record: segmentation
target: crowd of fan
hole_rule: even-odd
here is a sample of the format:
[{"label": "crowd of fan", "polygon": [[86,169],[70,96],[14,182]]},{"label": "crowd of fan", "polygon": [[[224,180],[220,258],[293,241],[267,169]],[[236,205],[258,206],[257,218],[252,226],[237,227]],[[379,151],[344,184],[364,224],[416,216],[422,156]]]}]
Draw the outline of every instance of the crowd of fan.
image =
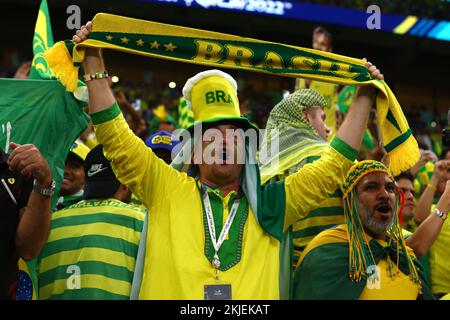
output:
[{"label": "crowd of fan", "polygon": [[[332,299],[417,299],[442,298],[450,293],[447,247],[450,239],[447,217],[450,206],[450,150],[440,144],[438,132],[443,120],[439,118],[432,132],[429,126],[432,115],[425,110],[411,112],[413,128],[420,143],[420,159],[411,169],[394,178],[388,168],[389,159],[380,142],[376,116],[367,121],[375,100],[375,87],[360,86],[347,110],[327,106],[325,95],[312,88],[324,88],[319,82],[299,80],[292,94],[255,92],[248,86],[238,93],[236,81],[229,75],[217,70],[209,70],[189,79],[184,88],[183,97],[175,90],[161,88],[156,92],[135,84],[114,85],[104,77],[88,80],[91,125],[73,145],[66,160],[60,198],[48,224],[49,234],[29,236],[20,220],[15,244],[18,248],[27,247],[32,238],[40,247],[40,252],[17,252],[25,261],[38,256],[39,299],[197,299],[203,297],[211,299]],[[260,158],[258,171],[249,160],[256,160],[251,145],[236,139],[232,147],[245,146],[245,164],[191,163],[192,154],[179,149],[179,137],[172,134],[178,128],[194,130],[194,115],[206,126],[211,126],[222,134],[228,129],[250,129],[270,127],[281,134],[276,140],[266,131],[262,144],[280,143],[279,159],[275,162]],[[50,212],[51,171],[37,149],[29,146],[12,145],[12,155],[1,154],[2,169],[31,170],[35,182],[28,177],[21,182],[24,190],[10,190],[5,180],[18,179],[20,175],[2,178],[4,189],[0,195],[14,202],[29,220],[33,210]],[[3,284],[1,298],[19,298],[22,278],[17,280],[9,260],[8,286]],[[104,64],[101,54],[93,49],[84,67],[89,74]],[[329,33],[318,27],[313,36],[313,47],[325,44],[331,52]],[[81,278],[70,284],[66,278],[73,265],[82,270]],[[292,230],[293,251],[282,252],[283,237]],[[375,66],[366,61],[366,67],[374,79],[383,80],[383,75]],[[78,42],[85,40],[90,30],[86,26],[73,39]],[[15,72],[15,78],[26,78],[28,63]],[[207,97],[210,92],[217,92],[217,105],[211,107]],[[374,280],[369,273],[370,266],[380,268]],[[223,160],[230,160],[230,151],[223,145]],[[331,126],[327,123],[325,110],[334,117]],[[295,269],[296,273],[283,278],[282,272]],[[21,196],[32,189],[29,201]],[[294,281],[293,291],[283,288]],[[355,165],[362,139],[364,146]],[[372,282],[382,290],[372,292]],[[218,226],[222,228],[220,236],[214,237]],[[191,143],[183,141],[182,148],[190,147]],[[340,88],[331,83],[336,94]],[[370,141],[364,144],[364,132]]]}]

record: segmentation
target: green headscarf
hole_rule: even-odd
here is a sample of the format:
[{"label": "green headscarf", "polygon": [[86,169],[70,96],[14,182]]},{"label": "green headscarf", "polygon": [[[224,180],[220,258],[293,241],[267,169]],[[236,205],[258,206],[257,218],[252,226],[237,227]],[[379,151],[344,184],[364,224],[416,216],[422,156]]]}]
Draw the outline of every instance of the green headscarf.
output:
[{"label": "green headscarf", "polygon": [[[326,106],[326,99],[316,91],[311,89],[300,89],[291,94],[275,106],[271,112],[266,126],[266,130],[261,147],[259,160],[260,164],[261,180],[263,184],[276,176],[284,174],[286,170],[296,171],[303,165],[302,161],[311,156],[315,156],[323,151],[328,147],[328,143],[321,137],[304,116],[303,112],[308,109],[313,107],[322,108]],[[270,153],[271,148],[277,145],[279,146],[279,150],[273,154]]]}]

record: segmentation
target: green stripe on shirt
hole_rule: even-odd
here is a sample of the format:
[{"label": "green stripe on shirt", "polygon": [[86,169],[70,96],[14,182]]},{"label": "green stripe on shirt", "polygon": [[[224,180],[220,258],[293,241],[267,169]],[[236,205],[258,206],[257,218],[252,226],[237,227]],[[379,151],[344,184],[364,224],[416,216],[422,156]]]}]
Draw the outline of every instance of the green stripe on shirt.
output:
[{"label": "green stripe on shirt", "polygon": [[49,242],[45,245],[44,249],[41,254],[40,258],[42,259],[51,255],[62,252],[66,251],[77,250],[84,248],[101,248],[108,249],[113,251],[122,252],[126,255],[130,257],[135,257],[138,249],[138,246],[130,242],[123,239],[104,236],[98,235],[87,235],[82,237],[82,242],[80,241],[80,237],[68,238]]},{"label": "green stripe on shirt", "polygon": [[312,236],[314,236],[325,230],[329,229],[336,226],[338,224],[328,224],[330,225],[325,225],[307,228],[298,231],[294,231],[293,234],[293,238],[302,238]]},{"label": "green stripe on shirt", "polygon": [[325,207],[316,209],[309,212],[307,216],[300,221],[303,221],[307,220],[310,218],[316,217],[335,216],[343,216],[344,212],[343,207],[339,206],[340,207]]},{"label": "green stripe on shirt", "polygon": [[82,288],[75,290],[66,290],[63,294],[53,295],[47,299],[54,300],[129,300],[129,296],[121,295],[112,293],[105,290],[93,288]]},{"label": "green stripe on shirt", "polygon": [[[145,212],[114,199],[95,199],[91,200],[84,200],[69,208],[56,212],[52,217],[50,234],[47,242],[39,258],[40,280],[39,291],[43,299],[129,299],[130,291],[134,273],[137,252],[145,217]],[[74,284],[79,283],[81,287],[70,289],[70,283]]]},{"label": "green stripe on shirt", "polygon": [[[85,274],[94,274],[103,275],[109,278],[125,281],[131,282],[133,277],[133,273],[124,267],[97,261],[81,261],[76,264],[79,268],[81,272],[81,276]],[[72,275],[68,272],[70,265],[62,265],[55,268],[47,271],[40,274],[39,279],[39,283],[41,287],[45,286],[51,283],[56,280],[63,279],[67,279]]]},{"label": "green stripe on shirt", "polygon": [[118,214],[109,213],[105,212],[99,212],[99,213],[87,215],[64,217],[59,218],[52,221],[51,228],[52,230],[61,227],[89,224],[101,222],[108,223],[121,226],[126,227],[138,232],[142,231],[143,225],[143,221],[138,220],[130,217]]}]

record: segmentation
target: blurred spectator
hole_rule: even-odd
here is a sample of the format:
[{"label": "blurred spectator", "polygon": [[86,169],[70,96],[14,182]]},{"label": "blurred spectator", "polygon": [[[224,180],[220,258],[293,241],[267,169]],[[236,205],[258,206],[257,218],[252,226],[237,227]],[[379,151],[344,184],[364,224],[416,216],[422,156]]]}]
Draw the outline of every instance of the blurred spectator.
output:
[{"label": "blurred spectator", "polygon": [[86,176],[86,185],[84,199],[71,207],[53,213],[50,234],[46,245],[41,253],[39,266],[40,280],[40,299],[94,299],[125,300],[129,299],[134,270],[141,234],[144,228],[145,212],[133,206],[126,204],[130,201],[131,193],[127,186],[121,185],[114,174],[109,161],[103,156],[103,145],[99,145],[90,151],[85,160],[84,169]]},{"label": "blurred spectator", "polygon": [[[450,174],[449,170],[450,166],[450,160],[441,160],[436,163],[434,173],[420,199],[415,214],[415,219],[418,223],[422,223],[431,216],[439,216],[443,225],[438,237],[430,250],[430,259],[431,282],[433,292],[438,298],[450,293],[450,266],[448,263],[448,248],[450,245],[450,225],[446,219],[449,210],[439,205],[440,201],[444,199],[443,194],[449,193],[450,185]],[[439,203],[436,205],[439,198]]]},{"label": "blurred spectator", "polygon": [[80,139],[89,149],[93,149],[97,144],[98,146],[98,142],[95,135],[92,122],[90,121],[88,125],[88,128],[80,135]]},{"label": "blurred spectator", "polygon": [[64,175],[60,190],[60,197],[58,200],[56,207],[59,210],[70,206],[82,200],[83,196],[83,189],[85,182],[84,162],[90,150],[88,147],[79,140],[76,140],[72,146],[67,157],[64,170]]},{"label": "blurred spectator", "polygon": [[166,105],[160,104],[154,110],[153,108],[153,113],[154,117],[153,118],[150,122],[149,129],[151,134],[161,131],[173,132],[177,127],[177,122],[168,112],[165,106]]},{"label": "blurred spectator", "polygon": [[416,226],[414,222],[414,213],[416,205],[414,188],[413,184],[414,180],[414,176],[408,170],[395,177],[395,179],[397,186],[402,192],[404,199],[404,203],[402,212],[402,216],[400,217],[400,221],[402,228],[412,232],[415,230]]},{"label": "blurred spectator", "polygon": [[[329,142],[333,137],[337,130],[336,123],[336,115],[339,85],[333,83],[323,82],[313,80],[298,78],[296,81],[296,89],[307,88],[312,89],[320,93],[326,99],[326,106],[323,108],[326,116],[325,123],[331,132],[328,138]],[[312,49],[328,52],[332,52],[332,37],[331,33],[319,25],[313,30],[312,41]]]},{"label": "blurred spectator", "polygon": [[17,70],[14,76],[14,78],[19,79],[28,79],[32,63],[33,62],[29,61],[24,63],[17,69]]},{"label": "blurred spectator", "polygon": [[18,288],[18,259],[31,260],[38,255],[47,238],[50,223],[51,207],[51,197],[54,191],[55,187],[51,171],[46,160],[35,146],[30,144],[22,145],[11,143],[13,151],[9,157],[0,147],[0,176],[1,180],[0,191],[0,202],[2,206],[2,213],[0,217],[0,299],[15,299]]},{"label": "blurred spectator", "polygon": [[173,159],[172,155],[176,155],[177,151],[177,147],[180,142],[177,137],[170,133],[165,131],[159,131],[148,138],[145,143],[155,154],[157,156],[161,159],[167,164],[171,163]]},{"label": "blurred spectator", "polygon": [[133,106],[129,103],[123,90],[115,90],[114,92],[116,100],[121,109],[124,114],[124,116],[127,121],[129,125],[131,130],[138,136],[146,129],[146,125],[145,121],[139,111],[135,110]]},{"label": "blurred spectator", "polygon": [[[432,198],[421,197],[417,207],[417,212],[414,212],[413,206],[414,200],[414,196],[412,188],[412,177],[408,173],[404,173],[396,177],[400,198],[403,202],[400,210],[399,217],[401,222],[403,221],[404,228],[403,233],[405,238],[405,242],[414,252],[423,266],[423,270],[424,276],[429,284],[433,283],[432,281],[430,267],[430,248],[431,248],[433,259],[436,260],[436,246],[440,246],[442,240],[441,232],[446,230],[441,230],[445,225],[445,220],[447,215],[447,211],[450,210],[450,181],[447,181],[442,195],[439,199],[435,199],[436,203],[432,208],[434,214],[430,214],[430,211],[422,212],[419,210],[429,210],[430,200]],[[426,217],[418,227],[411,217],[412,213],[416,216]],[[445,290],[441,292],[435,289],[432,291],[446,294]],[[406,227],[412,232],[412,234],[405,230]],[[434,261],[434,266],[437,264]]]},{"label": "blurred spectator", "polygon": [[446,182],[450,179],[450,173],[448,170],[450,167],[450,160],[441,160],[435,163],[434,172],[425,189],[421,195],[417,208],[415,216],[415,220],[419,223],[425,220],[429,213],[432,205],[435,202],[440,198],[443,193],[445,189]]},{"label": "blurred spectator", "polygon": [[254,118],[253,111],[251,107],[251,101],[249,97],[246,93],[245,91],[240,91],[238,94],[240,112],[242,116],[246,117],[250,122],[254,123]]}]

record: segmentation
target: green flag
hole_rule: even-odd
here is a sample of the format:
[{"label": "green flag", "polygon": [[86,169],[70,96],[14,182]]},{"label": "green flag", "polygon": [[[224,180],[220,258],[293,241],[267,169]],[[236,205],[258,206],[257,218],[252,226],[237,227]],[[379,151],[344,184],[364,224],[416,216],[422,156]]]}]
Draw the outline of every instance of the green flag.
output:
[{"label": "green flag", "polygon": [[[82,110],[71,94],[56,80],[36,80],[0,79],[0,90],[1,94],[0,105],[0,146],[7,154],[12,152],[9,145],[11,141],[21,144],[32,143],[39,149],[48,162],[58,190],[61,184],[64,173],[65,159],[74,141],[87,127],[88,116]],[[21,264],[17,294],[17,300],[37,299],[37,268],[36,259]],[[52,208],[56,206],[57,192],[52,200]]]},{"label": "green flag", "polygon": [[[35,144],[49,163],[58,191],[64,174],[65,160],[69,150],[74,141],[87,126],[87,117],[72,95],[66,92],[57,81],[51,81],[55,78],[49,70],[43,53],[54,44],[51,26],[49,12],[46,0],[42,0],[36,22],[33,41],[33,59],[29,78],[46,80],[47,81],[17,80],[0,79],[0,89],[2,93],[2,98],[0,104],[0,124],[2,128],[0,140],[0,145],[7,153],[12,152],[9,148],[9,142],[13,141],[21,144],[28,143]],[[19,260],[19,281],[16,296],[18,300],[38,299],[37,286],[38,277],[36,259],[29,261]],[[55,207],[58,192],[56,192],[52,200],[52,208]]]},{"label": "green flag", "polygon": [[353,101],[354,95],[355,97],[357,87],[352,85],[347,85],[339,92],[338,99],[338,107],[340,112],[343,113],[347,112],[352,101]]},{"label": "green flag", "polygon": [[[44,57],[44,52],[54,44],[48,8],[46,0],[42,0],[40,6],[36,22],[33,40],[33,59],[29,77],[31,79],[42,79],[46,80],[55,79],[52,75],[48,68],[47,63]],[[18,300],[34,300],[38,299],[37,284],[37,266],[36,259],[29,261],[24,261],[20,258],[19,263],[19,281],[16,296]],[[56,197],[53,197],[52,206],[53,207]]]},{"label": "green flag", "polygon": [[[11,152],[9,145],[11,141],[21,144],[31,143],[36,145],[48,162],[52,170],[54,180],[58,190],[62,180],[64,172],[65,160],[70,148],[75,140],[87,127],[88,117],[83,111],[75,98],[56,80],[38,80],[0,79],[0,90],[1,94],[0,105],[0,122],[1,127],[0,146],[7,153]],[[55,196],[52,206],[57,202]]]},{"label": "green flag", "polygon": [[35,27],[33,42],[33,55],[34,55],[30,72],[30,79],[55,79],[48,68],[47,63],[43,55],[48,48],[52,47],[54,43],[51,25],[50,20],[49,12],[46,0],[42,0],[39,11]]}]

